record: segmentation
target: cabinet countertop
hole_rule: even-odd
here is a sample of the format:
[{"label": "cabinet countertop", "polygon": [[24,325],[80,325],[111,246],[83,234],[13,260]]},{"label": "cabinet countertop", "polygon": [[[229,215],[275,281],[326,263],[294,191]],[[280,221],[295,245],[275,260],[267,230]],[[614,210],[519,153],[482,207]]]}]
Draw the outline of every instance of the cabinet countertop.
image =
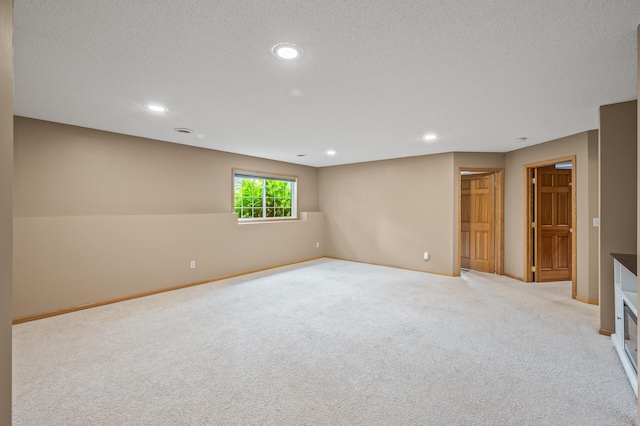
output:
[{"label": "cabinet countertop", "polygon": [[612,257],[617,260],[632,273],[637,276],[637,254],[631,254],[611,253]]}]

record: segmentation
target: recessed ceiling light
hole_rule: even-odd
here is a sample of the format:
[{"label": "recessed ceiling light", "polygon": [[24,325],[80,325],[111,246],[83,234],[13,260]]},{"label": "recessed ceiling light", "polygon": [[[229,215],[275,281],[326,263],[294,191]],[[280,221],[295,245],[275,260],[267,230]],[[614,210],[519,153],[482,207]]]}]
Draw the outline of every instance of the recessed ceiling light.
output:
[{"label": "recessed ceiling light", "polygon": [[291,61],[296,60],[302,57],[303,53],[302,49],[294,44],[288,43],[281,43],[276,45],[272,48],[272,52],[276,58],[282,60]]},{"label": "recessed ceiling light", "polygon": [[430,133],[423,135],[423,140],[426,141],[434,141],[437,139],[437,135],[433,133]]},{"label": "recessed ceiling light", "polygon": [[525,137],[522,137],[515,139],[515,142],[519,143],[523,143],[526,142],[527,138]]},{"label": "recessed ceiling light", "polygon": [[332,156],[336,155],[336,151],[334,150],[328,150],[326,153],[327,155]]},{"label": "recessed ceiling light", "polygon": [[179,133],[189,134],[193,132],[193,130],[188,128],[174,128],[174,132],[175,131]]},{"label": "recessed ceiling light", "polygon": [[304,157],[308,154],[297,154],[298,157]]},{"label": "recessed ceiling light", "polygon": [[150,105],[146,105],[146,107],[149,111],[158,112],[165,112],[169,110],[167,108],[160,105],[148,104]]}]

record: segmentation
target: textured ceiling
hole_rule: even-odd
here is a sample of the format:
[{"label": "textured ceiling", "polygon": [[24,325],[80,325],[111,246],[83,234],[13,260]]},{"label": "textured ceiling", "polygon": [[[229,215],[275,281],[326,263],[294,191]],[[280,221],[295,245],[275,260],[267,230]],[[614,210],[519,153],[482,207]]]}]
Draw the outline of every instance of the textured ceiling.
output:
[{"label": "textured ceiling", "polygon": [[[509,151],[598,127],[598,106],[636,99],[636,28],[640,21],[640,0],[599,1],[595,0],[386,0],[382,1],[194,0],[15,0],[15,113],[22,116],[302,164],[322,166],[453,151]],[[276,60],[270,48],[280,42],[296,43],[304,49],[304,57],[295,63]],[[170,109],[165,113],[150,113],[143,105],[157,102]],[[435,142],[423,142],[420,137],[428,131],[439,134]],[[174,132],[175,127],[193,128],[190,135]],[[332,158],[325,154],[330,148],[338,152]],[[528,137],[525,143],[514,142],[518,137]]]}]

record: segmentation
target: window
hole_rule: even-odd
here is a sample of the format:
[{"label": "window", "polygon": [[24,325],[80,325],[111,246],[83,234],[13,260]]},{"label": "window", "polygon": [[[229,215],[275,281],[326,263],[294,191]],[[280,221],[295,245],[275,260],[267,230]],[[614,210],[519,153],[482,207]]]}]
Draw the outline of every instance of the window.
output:
[{"label": "window", "polygon": [[246,172],[234,171],[234,209],[238,216],[239,220],[270,220],[287,218],[292,219],[297,217],[296,200],[296,187],[297,179],[293,177],[272,176]]}]

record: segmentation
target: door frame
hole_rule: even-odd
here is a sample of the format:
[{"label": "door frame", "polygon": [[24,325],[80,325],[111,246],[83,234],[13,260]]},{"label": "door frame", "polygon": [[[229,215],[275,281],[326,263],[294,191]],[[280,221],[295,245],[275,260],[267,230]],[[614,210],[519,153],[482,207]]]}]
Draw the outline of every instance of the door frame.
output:
[{"label": "door frame", "polygon": [[577,219],[577,203],[576,197],[577,189],[576,172],[577,168],[576,159],[576,155],[572,155],[528,164],[524,165],[524,195],[525,193],[524,212],[525,219],[524,222],[524,272],[523,276],[525,282],[533,282],[533,276],[532,267],[534,263],[534,254],[532,248],[532,238],[531,225],[534,219],[532,209],[532,200],[534,196],[532,189],[531,182],[533,175],[533,170],[537,168],[554,165],[558,163],[568,162],[572,162],[571,177],[571,203],[572,255],[572,298],[576,300],[577,292]]},{"label": "door frame", "polygon": [[495,273],[499,275],[504,275],[504,168],[459,167],[457,175],[458,197],[457,211],[458,215],[457,221],[458,237],[457,263],[456,276],[460,276],[461,272],[461,258],[462,250],[461,221],[462,217],[461,206],[461,200],[462,196],[461,191],[462,172],[494,173],[495,177],[495,190],[494,209],[495,219],[494,223],[495,245]]}]

